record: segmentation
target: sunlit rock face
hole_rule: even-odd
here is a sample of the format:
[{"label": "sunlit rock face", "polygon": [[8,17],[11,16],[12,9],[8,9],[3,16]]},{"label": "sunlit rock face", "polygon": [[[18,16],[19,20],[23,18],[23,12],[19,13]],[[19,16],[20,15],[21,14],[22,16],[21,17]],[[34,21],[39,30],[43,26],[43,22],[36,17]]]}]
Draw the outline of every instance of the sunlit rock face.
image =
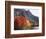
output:
[{"label": "sunlit rock face", "polygon": [[15,16],[14,22],[15,26],[15,28],[20,29],[30,29],[31,28],[33,23],[31,22],[33,21],[30,21],[26,18],[23,16]]}]

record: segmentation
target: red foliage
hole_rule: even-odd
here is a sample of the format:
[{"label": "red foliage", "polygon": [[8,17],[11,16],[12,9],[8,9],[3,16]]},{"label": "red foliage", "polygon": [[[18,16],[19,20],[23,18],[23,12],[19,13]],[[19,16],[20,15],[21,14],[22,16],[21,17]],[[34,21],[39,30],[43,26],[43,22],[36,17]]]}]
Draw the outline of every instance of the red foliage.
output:
[{"label": "red foliage", "polygon": [[21,26],[26,25],[26,21],[27,19],[23,16],[16,16],[14,20],[15,21],[15,25],[20,27]]}]

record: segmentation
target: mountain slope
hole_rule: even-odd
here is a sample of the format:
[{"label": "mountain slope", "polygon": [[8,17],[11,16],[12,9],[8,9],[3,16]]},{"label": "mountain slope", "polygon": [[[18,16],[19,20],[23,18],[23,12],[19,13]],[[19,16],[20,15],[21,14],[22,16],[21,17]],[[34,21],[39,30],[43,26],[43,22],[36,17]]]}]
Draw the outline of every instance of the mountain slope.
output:
[{"label": "mountain slope", "polygon": [[35,26],[36,25],[39,25],[39,18],[38,17],[33,15],[29,10],[21,9],[14,9],[14,16],[23,16],[27,18],[33,22]]}]

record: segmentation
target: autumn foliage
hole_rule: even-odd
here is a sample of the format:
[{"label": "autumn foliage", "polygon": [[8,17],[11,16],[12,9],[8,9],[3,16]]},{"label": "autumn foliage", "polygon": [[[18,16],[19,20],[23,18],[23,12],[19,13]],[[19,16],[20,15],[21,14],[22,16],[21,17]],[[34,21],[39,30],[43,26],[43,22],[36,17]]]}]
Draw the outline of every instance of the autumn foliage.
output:
[{"label": "autumn foliage", "polygon": [[19,27],[20,28],[26,28],[31,26],[32,24],[33,23],[26,18],[27,17],[21,16],[15,16],[14,22],[15,26]]}]

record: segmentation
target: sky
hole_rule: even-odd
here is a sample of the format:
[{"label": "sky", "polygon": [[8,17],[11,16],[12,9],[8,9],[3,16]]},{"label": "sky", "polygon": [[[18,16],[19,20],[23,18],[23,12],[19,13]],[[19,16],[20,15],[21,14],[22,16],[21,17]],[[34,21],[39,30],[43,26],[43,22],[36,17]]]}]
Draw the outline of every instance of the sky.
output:
[{"label": "sky", "polygon": [[[33,15],[39,17],[39,12],[40,14],[39,9],[26,9],[24,10],[29,10]],[[17,7],[17,9],[18,9],[18,8]]]}]

